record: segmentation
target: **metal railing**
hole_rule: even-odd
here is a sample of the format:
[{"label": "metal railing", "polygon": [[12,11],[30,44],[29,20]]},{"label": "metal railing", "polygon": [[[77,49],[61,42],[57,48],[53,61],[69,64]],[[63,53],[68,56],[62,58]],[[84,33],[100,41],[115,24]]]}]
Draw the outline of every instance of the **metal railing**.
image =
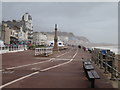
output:
[{"label": "metal railing", "polygon": [[[104,73],[106,73],[107,74],[109,72],[111,74],[111,80],[115,80],[115,78],[117,78],[118,77],[118,75],[120,75],[120,72],[118,70],[109,64],[104,61],[102,61],[102,60],[98,59],[102,64],[99,63],[100,65],[103,65],[99,67],[102,67],[101,69],[104,69]],[[108,69],[107,68],[110,68],[110,71],[108,71]],[[103,67],[105,67],[103,68]],[[119,74],[117,75],[117,74]],[[104,65],[104,66],[103,66]]]},{"label": "metal railing", "polygon": [[[108,52],[106,54],[102,54],[101,51],[101,49],[94,49],[92,52],[92,59],[95,63],[96,64],[100,67],[101,70],[102,68],[105,74],[110,74],[110,80],[112,80],[116,81],[114,80],[118,81],[118,85],[120,82],[120,73],[118,68],[120,67],[119,64],[120,66],[120,59],[116,58],[114,53],[109,50],[105,50]],[[119,84],[118,87],[119,88],[120,88]],[[118,64],[117,66],[115,65]]]},{"label": "metal railing", "polygon": [[35,48],[35,56],[42,55],[43,56],[47,56],[51,54],[53,54],[53,48],[51,47],[48,47],[44,48]]},{"label": "metal railing", "polygon": [[18,52],[16,51],[22,51],[27,50],[27,46],[20,45],[18,46],[12,46],[0,47],[0,54],[11,52],[16,52],[14,51]]}]

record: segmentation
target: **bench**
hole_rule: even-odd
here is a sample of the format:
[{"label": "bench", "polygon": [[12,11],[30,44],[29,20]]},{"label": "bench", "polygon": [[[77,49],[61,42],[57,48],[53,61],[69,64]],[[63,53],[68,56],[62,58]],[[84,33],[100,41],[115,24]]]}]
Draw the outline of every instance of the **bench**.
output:
[{"label": "bench", "polygon": [[92,71],[88,71],[87,70],[88,78],[91,82],[91,88],[94,88],[95,86],[95,79],[100,79],[100,77],[95,70],[90,70]]},{"label": "bench", "polygon": [[87,71],[94,70],[94,67],[91,65],[85,65],[84,68],[84,72],[85,70],[86,77],[88,77]]},{"label": "bench", "polygon": [[100,79],[100,77],[94,69],[94,67],[93,67],[91,62],[89,61],[84,61],[83,64],[83,66],[86,76],[88,79],[89,80],[91,81],[91,88],[94,88],[95,79]]},{"label": "bench", "polygon": [[86,69],[84,67],[87,65],[91,65],[91,62],[89,61],[83,61],[83,68]]},{"label": "bench", "polygon": [[89,61],[84,61],[83,63],[86,65],[91,65],[91,62]]},{"label": "bench", "polygon": [[86,75],[87,77],[87,71],[94,70],[94,68],[91,63],[90,61],[84,61],[83,63],[83,67]]},{"label": "bench", "polygon": [[84,65],[84,67],[85,71],[89,71],[94,69],[95,68],[91,65]]}]

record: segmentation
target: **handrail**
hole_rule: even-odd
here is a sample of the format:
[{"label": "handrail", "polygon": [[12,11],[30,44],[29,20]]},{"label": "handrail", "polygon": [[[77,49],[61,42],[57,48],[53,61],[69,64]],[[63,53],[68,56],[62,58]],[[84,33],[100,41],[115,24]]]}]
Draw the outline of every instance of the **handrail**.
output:
[{"label": "handrail", "polygon": [[27,47],[25,46],[7,46],[5,47],[0,47],[0,53],[5,53],[15,51],[23,50],[27,50]]},{"label": "handrail", "polygon": [[120,74],[120,72],[118,71],[114,68],[105,62],[101,61],[103,60],[97,59],[100,61],[105,64],[109,67],[111,68],[119,74]]},{"label": "handrail", "polygon": [[[116,60],[119,64],[120,63],[120,59],[115,57],[115,54],[109,50],[107,50],[107,53],[103,55],[101,52],[101,49],[94,49],[92,52],[92,59],[95,63],[95,64],[99,65],[101,69],[104,69],[104,73],[108,73],[108,71],[111,75],[111,80],[114,80],[116,77],[116,79],[120,77],[117,76],[120,76],[120,71],[116,68],[115,64]],[[107,63],[110,62],[111,62],[111,64]]]}]

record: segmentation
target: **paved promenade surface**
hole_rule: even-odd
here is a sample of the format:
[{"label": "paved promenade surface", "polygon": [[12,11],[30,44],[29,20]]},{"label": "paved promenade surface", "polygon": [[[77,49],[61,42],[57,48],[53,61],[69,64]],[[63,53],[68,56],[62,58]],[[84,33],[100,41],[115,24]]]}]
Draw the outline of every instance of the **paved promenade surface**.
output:
[{"label": "paved promenade surface", "polygon": [[[3,84],[0,88],[90,88],[91,84],[87,78],[86,77],[82,66],[83,62],[82,64],[83,59],[82,58],[86,59],[90,59],[91,57],[90,53],[80,50],[76,47],[70,47],[69,49],[65,50],[63,50],[57,53],[57,52],[52,55],[48,57],[35,57],[34,55],[34,51],[30,50],[21,52],[4,54],[2,56],[2,64],[3,68],[2,73],[3,71],[2,78],[3,76],[2,84]],[[97,71],[101,78],[95,81],[95,88],[112,88],[112,86],[109,81],[110,80],[107,80],[100,70],[93,64],[96,70]]]}]

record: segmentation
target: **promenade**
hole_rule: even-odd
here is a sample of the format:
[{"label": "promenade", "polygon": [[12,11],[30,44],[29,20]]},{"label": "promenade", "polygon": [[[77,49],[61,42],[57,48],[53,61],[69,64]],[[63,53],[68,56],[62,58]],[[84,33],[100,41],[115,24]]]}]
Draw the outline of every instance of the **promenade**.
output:
[{"label": "promenade", "polygon": [[[90,81],[86,78],[85,73],[83,67],[83,62],[84,60],[91,59],[91,54],[88,52],[86,52],[77,48],[78,47],[69,47],[67,50],[63,50],[56,53],[48,57],[35,57],[34,54],[34,50],[30,50],[19,52],[14,53],[10,53],[2,54],[2,68],[1,73],[2,71],[2,86],[0,86],[0,88],[90,88],[91,86],[91,85]],[[111,83],[110,82],[103,74],[99,68],[93,63],[92,63],[95,69],[100,76],[102,78],[95,80],[95,88],[113,88]]]}]

